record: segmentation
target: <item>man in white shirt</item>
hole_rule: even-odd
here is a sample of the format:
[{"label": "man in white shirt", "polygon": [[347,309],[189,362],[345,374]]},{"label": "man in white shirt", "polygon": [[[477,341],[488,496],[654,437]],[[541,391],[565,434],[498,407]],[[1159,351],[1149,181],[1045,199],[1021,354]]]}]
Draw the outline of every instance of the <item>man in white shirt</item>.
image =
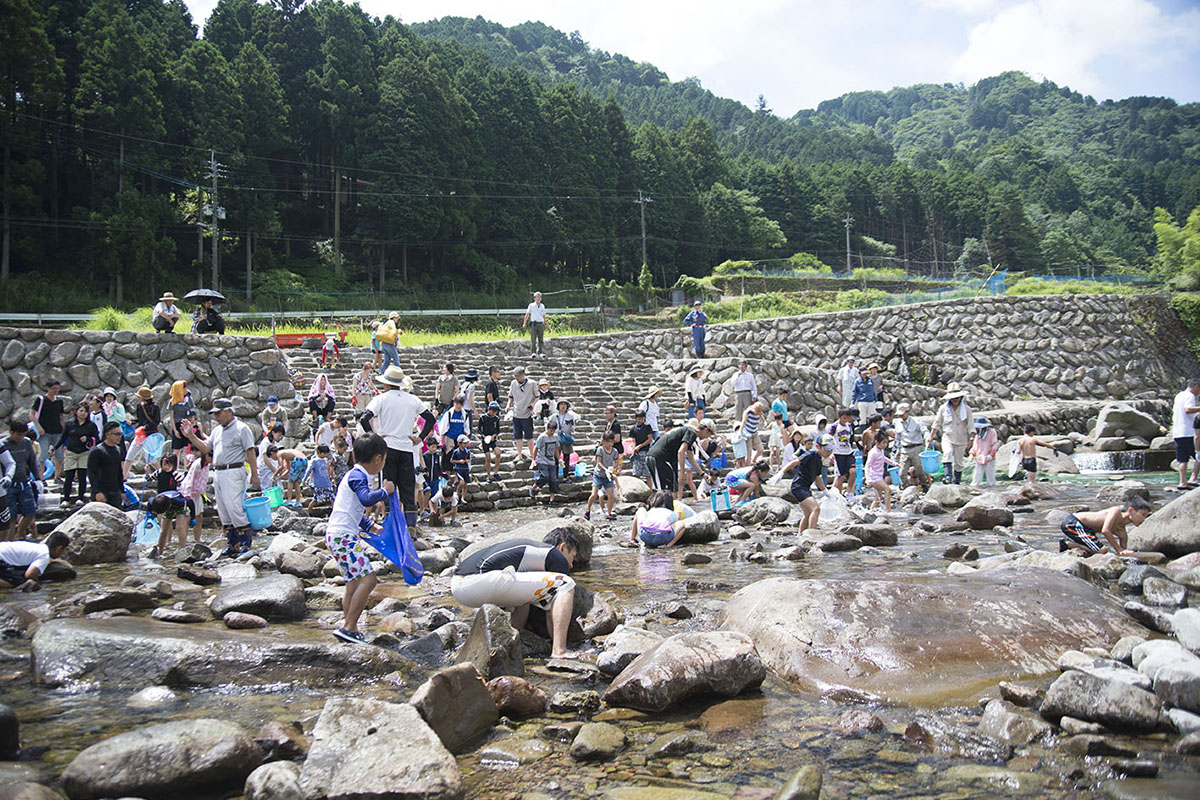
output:
[{"label": "man in white shirt", "polygon": [[734,379],[735,403],[735,419],[741,420],[745,411],[757,398],[757,389],[756,380],[748,365],[748,361],[740,360],[738,364],[738,372]]},{"label": "man in white shirt", "polygon": [[845,365],[837,372],[837,390],[841,398],[841,407],[851,407],[853,389],[856,382],[859,378],[859,372],[855,367],[855,360],[852,356],[845,360]]},{"label": "man in white shirt", "polygon": [[153,316],[152,323],[155,330],[162,332],[172,332],[175,326],[181,317],[181,313],[175,303],[175,296],[170,292],[166,292],[160,298],[153,310]]},{"label": "man in white shirt", "polygon": [[528,306],[523,321],[523,328],[528,328],[530,332],[532,356],[544,356],[544,338],[546,309],[542,302],[542,295],[539,291],[533,294],[533,301]]},{"label": "man in white shirt", "polygon": [[235,419],[232,401],[223,398],[213,401],[212,412],[216,424],[207,441],[199,439],[190,420],[185,420],[179,427],[194,448],[211,455],[215,502],[220,520],[226,531],[227,547],[221,554],[229,556],[240,555],[250,551],[253,536],[248,518],[243,506],[248,474],[243,465],[248,463],[250,488],[259,492],[260,484],[257,466],[257,451],[253,434],[247,425]]},{"label": "man in white shirt", "polygon": [[535,438],[533,431],[533,408],[537,385],[527,378],[523,367],[518,367],[514,369],[514,378],[509,387],[508,400],[505,411],[512,409],[513,436],[518,455],[522,450],[523,446],[522,442],[528,442],[531,463],[536,460]]},{"label": "man in white shirt", "polygon": [[24,591],[34,591],[40,588],[39,580],[51,560],[61,558],[70,543],[69,537],[61,532],[52,532],[43,543],[24,541],[12,541],[0,542],[0,589],[20,588]]},{"label": "man in white shirt", "polygon": [[[425,403],[410,391],[401,391],[406,381],[402,368],[390,364],[385,371],[375,379],[384,390],[372,399],[360,420],[363,429],[382,437],[387,445],[387,455],[382,475],[384,479],[395,484],[403,507],[407,524],[410,529],[417,527],[417,504],[414,453],[418,453],[420,444],[433,429],[436,419]],[[423,422],[419,435],[413,432],[418,418]]]},{"label": "man in white shirt", "polygon": [[[1200,460],[1196,460],[1196,450],[1197,412],[1200,412],[1200,378],[1193,378],[1185,389],[1179,392],[1174,398],[1172,421],[1172,436],[1175,442],[1176,460],[1179,466],[1180,488],[1191,488],[1200,482]],[[1194,463],[1191,485],[1187,480],[1188,463],[1191,459]]]},{"label": "man in white shirt", "polygon": [[911,405],[903,401],[896,408],[897,417],[894,422],[899,453],[900,474],[904,485],[917,485],[927,489],[933,481],[924,470],[920,455],[924,449],[928,434],[926,427],[910,413]]}]

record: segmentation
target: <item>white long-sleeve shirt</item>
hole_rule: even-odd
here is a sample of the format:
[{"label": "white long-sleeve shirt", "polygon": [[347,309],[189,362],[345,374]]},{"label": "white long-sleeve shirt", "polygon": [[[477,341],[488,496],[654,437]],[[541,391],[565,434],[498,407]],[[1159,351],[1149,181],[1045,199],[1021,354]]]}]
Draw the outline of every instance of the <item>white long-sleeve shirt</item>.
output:
[{"label": "white long-sleeve shirt", "polygon": [[738,373],[734,379],[734,387],[735,391],[747,391],[756,396],[757,394],[757,386],[755,378],[749,367],[747,370]]}]

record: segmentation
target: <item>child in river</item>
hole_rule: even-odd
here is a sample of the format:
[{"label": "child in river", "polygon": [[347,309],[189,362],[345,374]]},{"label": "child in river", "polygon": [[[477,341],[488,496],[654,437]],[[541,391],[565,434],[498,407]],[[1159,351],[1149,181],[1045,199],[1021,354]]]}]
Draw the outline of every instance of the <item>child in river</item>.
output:
[{"label": "child in river", "polygon": [[634,516],[630,540],[635,545],[641,542],[644,546],[652,548],[675,545],[682,536],[684,525],[674,510],[674,502],[670,492],[660,490],[651,495],[646,508],[639,509]]},{"label": "child in river", "polygon": [[998,435],[986,417],[980,417],[975,421],[976,435],[969,454],[974,458],[975,464],[974,475],[972,485],[977,486],[984,485],[993,486],[997,485],[996,476],[996,457],[999,447]]},{"label": "child in river", "polygon": [[891,488],[885,479],[886,468],[898,466],[897,462],[887,457],[886,453],[889,437],[886,433],[880,433],[875,437],[874,446],[870,448],[865,467],[865,480],[867,485],[875,491],[875,499],[871,505],[872,509],[877,508],[882,499],[886,513],[891,513]]},{"label": "child in river", "polygon": [[1030,424],[1025,426],[1024,435],[1018,442],[1016,448],[1021,459],[1020,466],[1026,473],[1031,484],[1036,483],[1037,479],[1038,467],[1036,450],[1038,446],[1053,450],[1057,455],[1057,450],[1049,443],[1035,437],[1036,427]]},{"label": "child in river", "polygon": [[[1080,551],[1087,555],[1108,552],[1121,556],[1133,555],[1128,549],[1127,524],[1141,525],[1152,511],[1149,503],[1141,496],[1134,496],[1127,502],[1094,512],[1076,512],[1068,515],[1060,527],[1064,537],[1060,539],[1060,551],[1071,549]],[[1101,543],[1101,536],[1107,541],[1107,545]]]}]

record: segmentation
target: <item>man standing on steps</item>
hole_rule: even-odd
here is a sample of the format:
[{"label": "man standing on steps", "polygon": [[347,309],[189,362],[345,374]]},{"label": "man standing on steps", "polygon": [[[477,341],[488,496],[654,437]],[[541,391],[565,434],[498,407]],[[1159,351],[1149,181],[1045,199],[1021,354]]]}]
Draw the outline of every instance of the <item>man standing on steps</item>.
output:
[{"label": "man standing on steps", "polygon": [[523,328],[528,328],[530,333],[532,356],[544,356],[544,340],[546,308],[542,302],[542,295],[539,291],[533,294],[533,301],[528,306],[523,321]]},{"label": "man standing on steps", "polygon": [[52,461],[55,469],[55,476],[61,478],[63,474],[63,456],[60,441],[63,431],[66,412],[63,399],[59,397],[60,384],[59,380],[51,379],[44,384],[45,394],[36,397],[30,412],[30,421],[35,425],[39,439],[42,443],[42,459]]},{"label": "man standing on steps", "polygon": [[743,359],[738,362],[738,372],[734,379],[734,388],[736,401],[735,408],[735,419],[740,421],[746,410],[757,398],[757,386],[755,377],[749,368],[748,362]]},{"label": "man standing on steps", "polygon": [[250,488],[257,492],[260,488],[257,461],[257,451],[253,435],[248,426],[234,418],[233,402],[223,398],[214,401],[212,407],[215,425],[207,441],[199,439],[190,420],[184,420],[181,430],[192,446],[202,453],[211,454],[215,501],[221,523],[226,530],[227,546],[222,555],[235,556],[249,552],[252,539],[249,520],[244,508],[243,499],[246,491],[247,473],[242,464],[249,464]]},{"label": "man standing on steps", "polygon": [[[382,478],[395,484],[409,530],[416,529],[417,505],[414,455],[421,444],[434,428],[436,419],[425,403],[410,391],[402,391],[406,377],[400,366],[393,365],[375,379],[384,390],[368,404],[360,422],[364,429],[382,437],[388,446]],[[418,418],[422,423],[419,435],[413,432]]]},{"label": "man standing on steps", "polygon": [[840,407],[845,408],[852,407],[853,389],[860,376],[858,371],[855,367],[855,360],[852,356],[845,359],[844,366],[837,372],[836,381],[836,391],[841,400]]},{"label": "man standing on steps", "polygon": [[516,367],[513,372],[514,378],[510,385],[506,410],[512,410],[513,436],[517,456],[520,457],[524,441],[528,444],[530,462],[536,462],[536,451],[533,430],[533,409],[536,386],[527,378],[523,367]]},{"label": "man standing on steps", "polygon": [[696,299],[693,305],[693,309],[684,319],[685,325],[690,325],[692,333],[694,350],[696,358],[704,358],[706,349],[705,343],[706,333],[707,317],[702,308],[702,300]]},{"label": "man standing on steps", "polygon": [[[1184,489],[1194,487],[1200,479],[1200,461],[1197,457],[1195,442],[1198,421],[1200,420],[1200,376],[1190,380],[1187,387],[1176,395],[1173,402],[1172,431],[1176,453],[1175,459],[1179,466],[1179,488]],[[1188,461],[1193,459],[1194,463],[1191,485],[1187,482]]]}]

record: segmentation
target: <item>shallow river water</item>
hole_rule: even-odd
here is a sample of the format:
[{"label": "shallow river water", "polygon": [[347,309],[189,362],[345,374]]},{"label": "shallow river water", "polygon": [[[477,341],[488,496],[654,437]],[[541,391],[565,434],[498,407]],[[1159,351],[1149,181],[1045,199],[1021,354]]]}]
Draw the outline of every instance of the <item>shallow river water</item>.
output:
[{"label": "shallow river water", "polygon": [[[621,800],[731,797],[742,786],[778,788],[801,766],[814,763],[822,769],[825,798],[990,797],[1200,797],[1200,759],[1185,760],[1171,751],[1176,737],[1155,736],[1126,740],[1132,749],[1160,763],[1159,778],[1115,782],[1109,760],[1064,754],[1051,743],[1005,752],[972,732],[982,712],[979,705],[924,708],[870,706],[800,694],[770,675],[759,691],[724,703],[707,699],[656,715],[619,709],[598,712],[594,719],[613,721],[625,731],[630,746],[610,764],[580,764],[568,756],[568,744],[545,738],[545,727],[583,718],[576,714],[553,714],[500,726],[476,747],[458,758],[469,798],[611,797]],[[914,536],[904,524],[898,547],[812,555],[801,561],[758,564],[728,558],[732,547],[744,552],[760,542],[767,553],[794,542],[794,533],[770,536],[766,529],[751,529],[752,539],[686,548],[712,556],[712,563],[685,567],[682,550],[637,551],[616,546],[628,533],[628,518],[600,525],[591,568],[577,573],[578,582],[598,593],[612,593],[611,603],[629,619],[644,618],[649,629],[666,633],[714,628],[724,600],[741,586],[765,577],[840,578],[898,572],[944,571],[947,535]],[[18,764],[0,764],[0,778],[23,773],[50,783],[80,750],[107,735],[167,719],[215,717],[236,721],[252,731],[266,721],[299,722],[309,733],[327,697],[342,694],[404,702],[421,678],[402,685],[347,676],[343,684],[328,687],[256,686],[248,675],[244,685],[194,691],[179,688],[180,702],[167,709],[139,712],[125,705],[132,691],[83,688],[44,689],[30,683],[28,639],[4,642],[7,659],[0,659],[0,694],[22,720],[22,742],[36,756]],[[1104,476],[1053,483],[1059,496],[1017,516],[1013,531],[1037,548],[1056,550],[1057,533],[1044,522],[1045,511],[1059,505],[1092,505]],[[98,582],[112,587],[128,574],[155,573],[159,565],[143,559],[133,564],[81,570],[78,580],[46,589],[46,599],[55,602]],[[433,578],[410,590],[393,575],[386,577],[377,594],[445,606],[469,622],[469,615],[450,598],[445,580]],[[713,749],[670,758],[652,758],[652,743],[663,734],[684,729],[704,731]],[[532,509],[467,516],[462,533],[470,537],[505,530],[548,513]],[[887,729],[853,738],[836,731],[837,717],[851,708],[865,708],[884,720]],[[265,632],[281,637],[330,636],[317,620],[319,611],[302,623],[270,626]],[[536,673],[529,676],[547,692],[605,688]],[[969,541],[985,556],[1003,552],[1004,536],[969,533],[955,541]],[[932,747],[904,736],[913,721],[930,730],[951,731],[939,740],[956,744]],[[663,607],[682,601],[695,616],[679,621],[664,617]],[[189,609],[203,609],[203,590],[176,593]],[[1140,477],[1163,487],[1162,473]],[[1154,491],[1155,507],[1173,496]]]}]

